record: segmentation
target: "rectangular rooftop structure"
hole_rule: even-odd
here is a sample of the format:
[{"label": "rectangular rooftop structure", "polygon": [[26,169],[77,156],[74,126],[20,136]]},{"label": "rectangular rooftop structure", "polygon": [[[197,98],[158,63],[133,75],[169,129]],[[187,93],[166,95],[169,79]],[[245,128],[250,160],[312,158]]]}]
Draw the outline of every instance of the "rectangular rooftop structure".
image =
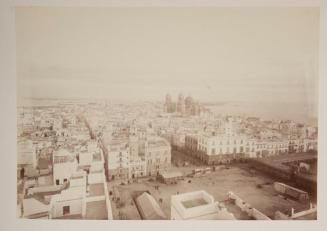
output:
[{"label": "rectangular rooftop structure", "polygon": [[197,199],[185,200],[187,201],[182,201],[183,206],[186,208],[191,208],[199,206],[208,204],[209,203],[202,198],[195,198]]},{"label": "rectangular rooftop structure", "polygon": [[163,183],[169,184],[173,183],[177,183],[178,180],[183,179],[184,176],[182,172],[178,171],[164,171],[160,173],[159,178]]},{"label": "rectangular rooftop structure", "polygon": [[233,214],[228,212],[226,208],[222,206],[217,202],[216,203],[214,199],[211,195],[204,191],[196,191],[194,192],[190,192],[182,194],[174,195],[171,198],[171,219],[174,220],[234,220],[235,218]]}]

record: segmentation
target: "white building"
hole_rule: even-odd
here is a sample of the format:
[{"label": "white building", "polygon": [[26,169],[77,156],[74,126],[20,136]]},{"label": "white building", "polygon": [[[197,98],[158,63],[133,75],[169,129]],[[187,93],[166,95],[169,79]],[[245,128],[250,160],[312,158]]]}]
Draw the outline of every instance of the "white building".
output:
[{"label": "white building", "polygon": [[59,148],[61,149],[59,149],[53,153],[53,178],[56,185],[60,185],[65,183],[63,182],[67,182],[70,177],[76,172],[78,164],[74,154],[65,149]]},{"label": "white building", "polygon": [[91,168],[89,175],[84,171],[75,172],[69,180],[69,187],[63,190],[58,194],[52,196],[50,203],[49,209],[50,218],[67,219],[100,219],[102,220],[113,219],[111,203],[109,198],[107,185],[105,180],[104,171],[93,171]]},{"label": "white building", "polygon": [[107,157],[107,162],[108,176],[109,180],[120,179],[127,179],[128,177],[129,170],[130,156],[130,149],[128,143],[128,141],[120,140],[116,140],[111,142],[110,142],[107,147],[108,152]]},{"label": "white building", "polygon": [[86,204],[82,202],[85,197],[86,189],[82,186],[79,187],[72,187],[68,189],[61,191],[61,193],[52,196],[50,204],[50,218],[59,218],[67,216],[77,216],[77,218],[82,218],[83,208]]},{"label": "white building", "polygon": [[288,153],[289,149],[289,145],[287,140],[275,139],[268,139],[264,140],[261,140],[256,142],[257,147],[256,149],[257,157],[262,157]]},{"label": "white building", "polygon": [[153,139],[147,140],[145,143],[145,151],[146,167],[147,175],[151,176],[152,175],[159,175],[160,172],[167,171],[171,164],[171,147],[168,141],[162,138],[155,138]]},{"label": "white building", "polygon": [[199,136],[198,141],[198,151],[202,154],[201,158],[208,163],[215,163],[220,161],[223,159],[230,159],[242,157],[249,157],[251,158],[256,156],[256,144],[255,140],[247,138],[246,136],[240,136],[234,135],[230,136],[226,135],[210,135],[204,134]]},{"label": "white building", "polygon": [[197,191],[193,192],[190,192],[182,194],[174,195],[171,198],[171,220],[234,220],[235,218],[233,214],[227,211],[225,207],[214,200],[213,196],[204,191]]},{"label": "white building", "polygon": [[20,139],[19,141],[18,139],[17,156],[17,164],[20,166],[28,166],[34,168],[36,168],[37,164],[36,147],[35,143],[34,145],[33,142],[33,141],[25,139]]},{"label": "white building", "polygon": [[98,147],[96,142],[89,142],[86,148],[85,145],[78,150],[79,156],[78,154],[79,160],[79,166],[83,168],[83,169],[88,168],[103,170],[104,168],[104,158],[102,150]]}]

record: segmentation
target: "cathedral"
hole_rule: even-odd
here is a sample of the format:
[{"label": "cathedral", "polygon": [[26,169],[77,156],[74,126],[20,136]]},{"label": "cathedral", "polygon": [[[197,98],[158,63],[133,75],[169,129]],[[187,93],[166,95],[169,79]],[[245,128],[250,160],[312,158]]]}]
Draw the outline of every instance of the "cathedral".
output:
[{"label": "cathedral", "polygon": [[177,102],[174,102],[169,94],[166,95],[166,98],[164,106],[164,112],[169,113],[178,113],[184,116],[193,115],[199,115],[201,110],[200,107],[199,103],[194,100],[191,96],[184,98],[183,94],[180,93],[178,97],[178,98]]}]

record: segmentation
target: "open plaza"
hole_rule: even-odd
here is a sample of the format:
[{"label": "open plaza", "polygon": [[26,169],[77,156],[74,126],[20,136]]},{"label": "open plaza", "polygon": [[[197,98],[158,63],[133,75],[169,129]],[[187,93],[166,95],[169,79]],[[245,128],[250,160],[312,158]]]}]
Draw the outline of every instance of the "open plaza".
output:
[{"label": "open plaza", "polygon": [[[253,219],[229,200],[228,193],[233,192],[255,208],[273,220],[277,210],[286,214],[290,214],[293,207],[295,212],[309,209],[310,202],[315,203],[315,195],[310,195],[310,200],[303,203],[289,197],[282,196],[274,189],[273,185],[276,180],[269,176],[258,172],[254,174],[248,163],[227,166],[223,165],[219,166],[216,170],[203,176],[197,177],[186,177],[175,184],[164,184],[152,178],[140,179],[136,182],[122,185],[120,181],[109,182],[108,188],[115,188],[116,195],[112,194],[111,197],[117,197],[115,202],[112,205],[114,219],[141,219],[133,199],[135,193],[146,191],[152,195],[158,202],[165,214],[167,219],[170,219],[171,209],[171,196],[194,191],[203,190],[213,196],[215,200],[224,204],[229,212],[233,213],[236,219]],[[177,169],[187,175],[196,167],[191,165],[186,167],[175,167],[172,169]]]}]

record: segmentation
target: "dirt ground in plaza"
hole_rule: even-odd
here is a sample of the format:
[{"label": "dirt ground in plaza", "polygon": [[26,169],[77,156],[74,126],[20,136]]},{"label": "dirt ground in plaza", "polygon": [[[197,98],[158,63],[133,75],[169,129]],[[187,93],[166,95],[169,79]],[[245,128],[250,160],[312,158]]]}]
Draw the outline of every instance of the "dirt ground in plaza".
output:
[{"label": "dirt ground in plaza", "polygon": [[[242,212],[232,203],[225,201],[228,199],[227,192],[232,191],[255,208],[272,218],[277,210],[287,214],[294,208],[295,212],[304,210],[309,208],[309,203],[302,204],[297,201],[278,195],[273,187],[274,180],[258,172],[254,174],[247,170],[247,164],[240,164],[226,168],[223,167],[204,176],[194,178],[190,177],[186,177],[176,184],[168,185],[159,182],[155,180],[151,181],[144,179],[140,180],[136,183],[132,183],[124,185],[119,185],[120,182],[108,182],[108,190],[110,191],[116,186],[120,194],[120,203],[112,201],[114,219],[130,219],[137,220],[141,218],[133,200],[133,195],[138,191],[148,191],[156,200],[166,215],[167,219],[170,219],[170,199],[173,194],[204,190],[213,196],[216,201],[223,202],[229,211],[234,213],[236,219],[250,219],[247,215]],[[190,166],[188,167],[172,167],[172,170],[182,171],[184,174],[192,171],[195,167]],[[159,186],[159,189],[155,189],[155,186]],[[160,198],[163,201],[160,203]]]}]

